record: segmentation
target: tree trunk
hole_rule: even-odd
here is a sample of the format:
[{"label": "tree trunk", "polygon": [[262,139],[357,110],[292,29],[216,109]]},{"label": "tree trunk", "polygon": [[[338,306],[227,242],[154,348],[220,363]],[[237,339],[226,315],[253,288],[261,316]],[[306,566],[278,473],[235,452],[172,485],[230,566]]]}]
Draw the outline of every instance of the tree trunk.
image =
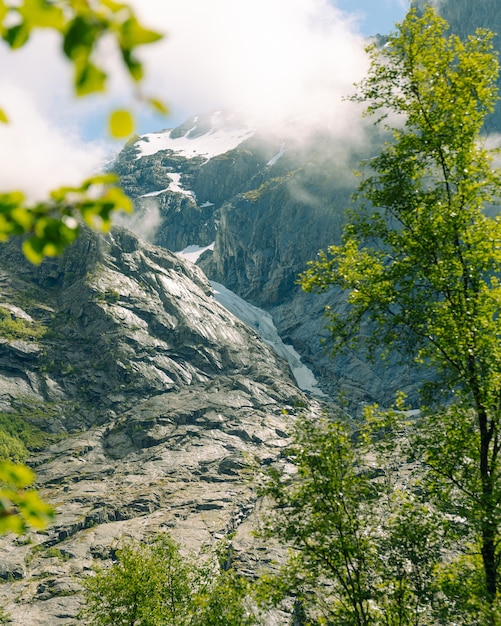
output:
[{"label": "tree trunk", "polygon": [[497,576],[496,547],[497,526],[495,520],[495,510],[496,506],[493,495],[492,472],[490,466],[490,446],[492,438],[487,411],[482,407],[478,411],[480,438],[480,475],[482,487],[482,509],[481,532],[481,550],[487,599],[490,606],[494,603],[497,592]]}]

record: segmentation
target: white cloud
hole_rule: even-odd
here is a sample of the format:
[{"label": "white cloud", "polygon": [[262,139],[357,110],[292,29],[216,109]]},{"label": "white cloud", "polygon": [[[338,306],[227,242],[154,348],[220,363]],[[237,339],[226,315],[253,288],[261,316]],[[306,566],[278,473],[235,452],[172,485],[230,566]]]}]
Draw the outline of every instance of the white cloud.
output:
[{"label": "white cloud", "polygon": [[161,218],[158,198],[150,197],[143,197],[140,201],[140,208],[134,214],[130,215],[118,214],[114,219],[115,223],[123,226],[132,231],[146,241],[153,241],[155,235],[161,223]]},{"label": "white cloud", "polygon": [[60,128],[37,108],[33,94],[6,81],[0,82],[1,105],[9,114],[9,124],[0,124],[0,187],[1,191],[23,190],[31,200],[43,198],[49,190],[59,186],[76,184],[102,164],[105,152],[98,144],[84,144],[78,136]]},{"label": "white cloud", "polygon": [[[351,106],[340,102],[366,70],[364,42],[352,20],[326,0],[146,0],[130,0],[145,24],[167,34],[165,41],[140,49],[147,68],[146,93],[162,97],[172,109],[173,115],[165,120],[154,119],[155,125],[140,131],[149,132],[178,123],[190,115],[231,106],[244,109],[249,116],[273,121],[298,117],[333,124],[340,132],[351,131],[358,121]],[[60,42],[54,33],[41,32],[24,48],[13,52],[0,42],[0,64],[2,71],[0,90],[0,107],[6,110],[12,123],[0,129],[1,189],[23,188],[36,197],[52,186],[74,182],[79,171],[84,176],[103,156],[102,150],[81,140],[82,135],[100,136],[105,140],[105,118],[110,109],[119,103],[135,108],[131,87],[124,78],[117,55],[104,46],[101,54],[113,73],[109,95],[75,100],[71,88],[71,67],[61,54]]]},{"label": "white cloud", "polygon": [[144,58],[148,61],[149,88],[158,90],[176,112],[183,109],[195,113],[225,106],[244,108],[252,115],[272,121],[293,116],[326,117],[336,119],[340,98],[351,91],[353,82],[361,78],[367,68],[363,38],[356,33],[355,23],[326,0],[248,0],[237,2],[233,0],[134,0],[137,9],[147,23],[167,32],[167,40],[148,50],[144,49]]}]

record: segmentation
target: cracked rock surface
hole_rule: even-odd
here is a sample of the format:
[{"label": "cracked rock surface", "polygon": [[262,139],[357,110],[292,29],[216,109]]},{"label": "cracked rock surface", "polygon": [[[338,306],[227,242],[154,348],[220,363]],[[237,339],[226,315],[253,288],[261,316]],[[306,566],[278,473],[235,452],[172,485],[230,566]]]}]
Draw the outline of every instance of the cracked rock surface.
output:
[{"label": "cracked rock surface", "polygon": [[56,520],[47,530],[24,537],[0,536],[0,603],[11,616],[13,626],[53,626],[82,623],[77,616],[82,603],[81,582],[94,563],[111,558],[121,537],[139,538],[166,530],[189,551],[196,551],[232,533],[236,558],[241,570],[251,574],[276,556],[275,551],[258,546],[251,532],[260,503],[246,471],[249,455],[266,465],[285,449],[294,404],[308,402],[294,383],[287,366],[257,335],[218,304],[202,271],[163,249],[145,244],[126,231],[118,229],[105,238],[86,232],[61,259],[47,260],[37,269],[26,263],[15,244],[0,247],[0,307],[9,304],[12,318],[25,320],[17,326],[22,337],[0,338],[0,411],[28,421],[44,432],[47,440],[34,449],[28,463],[35,469],[41,495],[57,508]]}]

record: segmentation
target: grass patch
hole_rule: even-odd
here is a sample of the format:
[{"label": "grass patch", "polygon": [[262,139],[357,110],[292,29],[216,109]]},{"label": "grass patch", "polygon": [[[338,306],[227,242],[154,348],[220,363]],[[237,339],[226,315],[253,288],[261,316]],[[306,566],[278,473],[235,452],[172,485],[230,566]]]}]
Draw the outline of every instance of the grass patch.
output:
[{"label": "grass patch", "polygon": [[24,462],[29,456],[31,451],[40,450],[61,439],[62,435],[51,434],[44,431],[31,422],[29,418],[16,413],[0,413],[0,461],[5,460],[9,460],[15,462]]},{"label": "grass patch", "polygon": [[64,562],[68,561],[71,558],[69,554],[65,552],[54,546],[47,547],[44,543],[33,546],[30,551],[27,555],[25,561],[28,566],[36,556],[43,558],[56,558]]},{"label": "grass patch", "polygon": [[43,338],[47,330],[47,327],[35,321],[30,321],[20,317],[16,317],[7,307],[0,306],[0,336],[10,340],[19,339],[32,341]]}]

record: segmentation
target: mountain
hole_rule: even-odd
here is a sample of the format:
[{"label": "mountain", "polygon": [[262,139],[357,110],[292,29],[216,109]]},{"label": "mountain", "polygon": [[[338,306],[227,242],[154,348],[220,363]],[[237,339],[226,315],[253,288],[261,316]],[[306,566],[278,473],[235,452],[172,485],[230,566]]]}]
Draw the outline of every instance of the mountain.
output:
[{"label": "mountain", "polygon": [[375,132],[359,129],[357,142],[348,134],[342,135],[327,127],[305,130],[304,120],[297,120],[279,128],[259,129],[231,114],[221,112],[193,118],[178,128],[140,137],[130,142],[119,155],[115,166],[124,188],[135,199],[136,215],[127,224],[155,243],[174,251],[182,251],[192,246],[206,249],[197,262],[211,280],[217,281],[247,301],[266,310],[272,317],[282,339],[299,353],[305,365],[313,371],[324,392],[333,397],[345,395],[354,411],[363,402],[391,402],[398,388],[413,396],[415,373],[394,363],[374,365],[352,353],[333,361],[323,348],[320,340],[325,336],[323,311],[326,304],[343,306],[343,296],[332,289],[322,296],[303,293],[296,280],[319,249],[340,241],[345,212],[357,183],[353,171],[361,159],[376,150],[379,139]]},{"label": "mountain", "polygon": [[252,484],[240,475],[249,454],[266,464],[284,448],[295,406],[314,405],[297,389],[287,364],[258,335],[219,304],[206,277],[196,266],[161,248],[143,243],[133,233],[117,228],[105,238],[86,231],[60,259],[48,259],[37,268],[28,264],[15,242],[0,247],[0,419],[29,431],[30,463],[35,469],[41,495],[57,507],[56,522],[46,531],[19,539],[0,536],[0,605],[8,611],[15,626],[53,626],[77,623],[82,578],[97,559],[107,559],[120,536],[140,538],[152,532],[170,530],[177,541],[194,550],[234,532],[235,557],[242,568],[254,571],[258,562],[271,556],[254,548],[256,541],[251,535],[256,499]]},{"label": "mountain", "polygon": [[[323,313],[326,305],[336,308],[345,306],[343,295],[333,289],[320,296],[302,293],[297,283],[298,276],[322,248],[339,243],[346,209],[352,205],[351,196],[357,185],[353,172],[362,159],[378,152],[382,137],[360,119],[356,129],[345,129],[342,134],[327,125],[310,127],[307,120],[294,120],[277,128],[262,128],[234,113],[219,112],[192,117],[177,128],[134,138],[120,154],[115,166],[125,189],[135,200],[137,211],[131,227],[154,243],[174,251],[181,251],[193,246],[206,249],[197,262],[209,278],[222,284],[247,301],[266,310],[272,317],[282,339],[299,353],[305,365],[313,371],[324,392],[333,397],[343,396],[348,399],[351,411],[357,411],[362,403],[391,403],[397,390],[406,392],[411,403],[417,403],[416,380],[431,373],[415,371],[394,361],[382,363],[375,354],[374,364],[354,352],[332,360],[320,343],[325,334]],[[501,34],[501,5],[495,0],[483,0],[473,3],[463,0],[441,0],[436,6],[459,36],[466,37],[478,27],[487,27]],[[501,103],[486,121],[485,132],[501,133]],[[420,11],[426,4],[424,0],[414,0],[413,5]],[[497,34],[493,43],[498,51],[501,47],[501,38]]]}]

